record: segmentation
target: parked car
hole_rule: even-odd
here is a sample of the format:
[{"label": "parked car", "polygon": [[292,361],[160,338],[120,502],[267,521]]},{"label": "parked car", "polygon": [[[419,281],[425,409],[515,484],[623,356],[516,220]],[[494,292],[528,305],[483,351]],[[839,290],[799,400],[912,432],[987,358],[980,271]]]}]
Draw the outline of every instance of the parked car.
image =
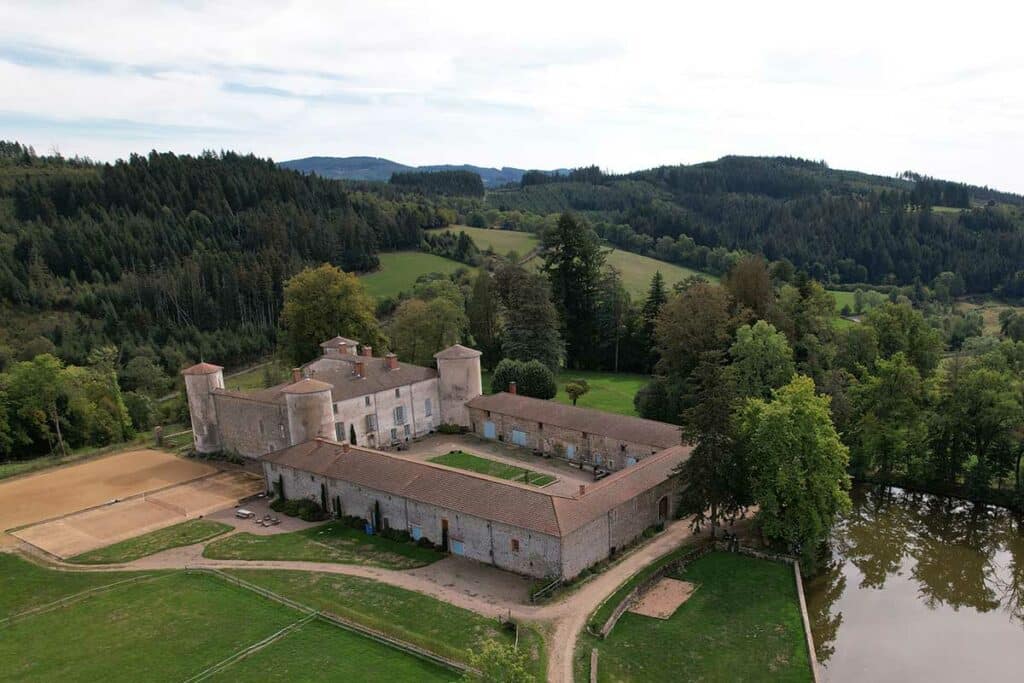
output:
[{"label": "parked car", "polygon": [[251,519],[255,517],[255,513],[246,509],[238,508],[235,513],[236,518],[245,519]]}]

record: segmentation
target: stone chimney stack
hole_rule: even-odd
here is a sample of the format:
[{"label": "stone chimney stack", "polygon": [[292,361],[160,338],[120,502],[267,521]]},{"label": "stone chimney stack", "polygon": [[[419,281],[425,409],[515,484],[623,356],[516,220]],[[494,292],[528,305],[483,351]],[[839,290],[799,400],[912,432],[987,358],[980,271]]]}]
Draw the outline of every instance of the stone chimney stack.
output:
[{"label": "stone chimney stack", "polygon": [[372,357],[372,346],[363,345],[362,350],[362,356],[367,357]]},{"label": "stone chimney stack", "polygon": [[511,381],[508,386],[508,393],[512,394],[513,395],[517,395],[517,382],[513,381]]},{"label": "stone chimney stack", "polygon": [[300,368],[292,368],[292,382],[299,382],[302,378],[302,373]]},{"label": "stone chimney stack", "polygon": [[389,353],[385,355],[386,365],[389,370],[394,370],[398,369],[399,365],[397,355],[393,353]]},{"label": "stone chimney stack", "polygon": [[365,364],[363,360],[359,360],[354,363],[354,374],[358,377],[363,377],[365,374]]}]

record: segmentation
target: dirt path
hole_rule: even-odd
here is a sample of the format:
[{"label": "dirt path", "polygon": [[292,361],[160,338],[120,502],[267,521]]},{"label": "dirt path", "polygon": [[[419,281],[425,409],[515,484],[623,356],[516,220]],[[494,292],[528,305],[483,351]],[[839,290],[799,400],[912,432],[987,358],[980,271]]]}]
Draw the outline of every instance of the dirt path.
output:
[{"label": "dirt path", "polygon": [[462,608],[490,617],[510,614],[516,619],[551,622],[554,628],[548,643],[549,657],[547,681],[573,683],[573,656],[577,641],[590,613],[635,572],[679,546],[692,536],[686,519],[672,524],[661,534],[632,552],[610,568],[586,582],[556,602],[543,605],[532,605],[508,598],[509,592],[456,584],[447,572],[437,568],[447,562],[459,562],[459,558],[448,558],[432,565],[433,571],[409,570],[391,570],[364,566],[314,562],[277,561],[214,560],[201,557],[205,543],[169,550],[125,564],[83,566],[45,560],[58,569],[81,571],[127,571],[196,568],[298,570],[360,577],[422,593]]}]

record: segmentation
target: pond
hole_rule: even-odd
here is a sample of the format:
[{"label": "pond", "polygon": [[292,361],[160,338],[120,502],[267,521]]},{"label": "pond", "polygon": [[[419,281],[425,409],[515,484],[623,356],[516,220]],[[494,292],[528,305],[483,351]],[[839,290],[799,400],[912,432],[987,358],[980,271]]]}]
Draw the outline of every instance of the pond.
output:
[{"label": "pond", "polygon": [[804,584],[823,681],[837,682],[858,681],[957,681],[1024,680],[1024,534],[1020,520],[1001,508],[975,506],[960,500],[891,489],[887,491],[854,489],[852,513],[834,528],[830,557],[822,572]]}]

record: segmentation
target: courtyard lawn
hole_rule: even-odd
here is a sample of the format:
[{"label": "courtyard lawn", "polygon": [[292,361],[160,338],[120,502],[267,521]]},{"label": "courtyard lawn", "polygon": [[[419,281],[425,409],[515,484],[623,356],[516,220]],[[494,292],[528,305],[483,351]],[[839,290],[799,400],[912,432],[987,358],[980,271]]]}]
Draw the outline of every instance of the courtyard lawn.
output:
[{"label": "courtyard lawn", "polygon": [[[572,400],[564,391],[565,383],[572,379],[581,378],[587,381],[591,390],[577,401],[577,406],[596,409],[624,415],[637,416],[633,401],[635,395],[651,378],[640,374],[593,371],[579,371],[563,370],[556,378],[558,392],[554,400],[560,403],[572,405]],[[482,382],[484,393],[491,393],[491,373],[485,370],[482,374]]]},{"label": "courtyard lawn", "polygon": [[467,227],[460,225],[453,225],[448,227],[429,231],[433,233],[450,232],[457,234],[464,231],[474,242],[479,249],[483,251],[489,249],[499,255],[504,256],[514,250],[520,257],[524,257],[533,249],[539,245],[539,240],[533,233],[517,231]]},{"label": "courtyard lawn", "polygon": [[27,561],[16,555],[8,553],[0,553],[0,576],[2,580],[0,594],[0,618],[4,618],[72,596],[88,590],[106,586],[142,575],[144,573],[120,572],[69,572],[52,570]]},{"label": "courtyard lawn", "polygon": [[[0,681],[61,680],[100,681],[183,681],[240,650],[299,620],[302,614],[208,575],[176,573],[135,583],[126,584],[60,608],[27,617],[0,628]],[[51,578],[61,573],[50,571]]]},{"label": "courtyard lawn", "polygon": [[[357,577],[313,572],[241,569],[227,571],[233,575],[318,610],[334,614],[457,661],[466,661],[467,653],[482,639],[495,639],[509,643],[514,642],[515,634],[501,628],[495,620],[435,599],[423,594]],[[520,626],[519,645],[531,653],[531,667],[538,681],[545,680],[546,658],[542,637],[534,628]]]},{"label": "courtyard lawn", "polygon": [[211,559],[326,562],[372,566],[393,569],[406,569],[425,566],[444,557],[440,552],[411,543],[393,541],[378,535],[368,536],[361,530],[352,529],[340,522],[332,522],[300,531],[268,535],[239,533],[214,541],[205,547],[203,556]]},{"label": "courtyard lawn", "polygon": [[537,472],[520,467],[459,451],[453,451],[446,454],[430,458],[429,461],[435,463],[503,479],[512,480],[540,487],[549,484],[556,480],[554,476]]},{"label": "courtyard lawn", "polygon": [[129,562],[168,549],[191,545],[220,535],[232,529],[230,525],[202,519],[194,519],[155,531],[102,548],[93,550],[71,558],[69,562],[83,564],[105,564]]},{"label": "courtyard lawn", "polygon": [[418,276],[434,273],[450,274],[460,268],[470,268],[468,266],[453,260],[422,252],[405,251],[379,253],[380,268],[376,271],[363,275],[359,278],[369,295],[378,298],[394,297],[404,291],[411,292]]},{"label": "courtyard lawn", "polygon": [[338,627],[321,619],[314,619],[250,655],[233,663],[210,678],[214,681],[344,681],[394,683],[402,681],[414,682],[455,681],[460,679],[458,674],[426,660],[399,651],[389,646]]},{"label": "courtyard lawn", "polygon": [[810,681],[811,672],[792,566],[753,558],[736,554],[714,552],[696,561],[675,577],[698,584],[697,592],[666,621],[626,612],[605,641],[594,641],[599,649],[599,681],[662,681],[677,678],[683,671],[689,680],[714,681]]}]

